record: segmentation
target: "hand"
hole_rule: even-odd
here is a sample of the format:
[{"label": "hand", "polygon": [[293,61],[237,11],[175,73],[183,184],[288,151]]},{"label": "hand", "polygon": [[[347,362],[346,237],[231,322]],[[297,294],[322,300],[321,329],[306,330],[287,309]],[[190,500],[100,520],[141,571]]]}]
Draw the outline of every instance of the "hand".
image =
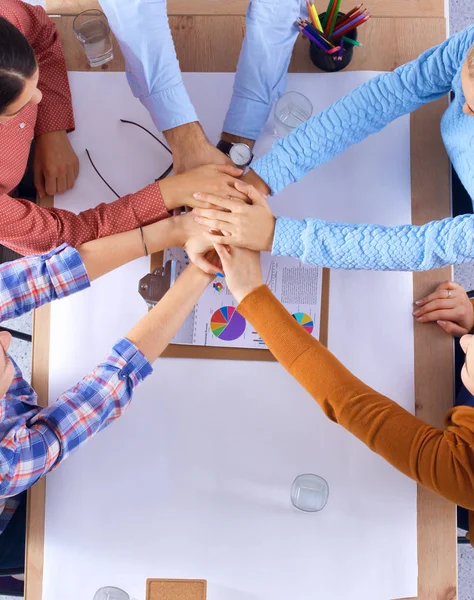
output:
[{"label": "hand", "polygon": [[73,149],[65,130],[49,132],[38,136],[35,143],[34,166],[34,180],[35,186],[40,198],[49,195],[61,194],[70,189],[72,189],[79,173],[79,160]]},{"label": "hand", "polygon": [[[206,209],[198,208],[194,210],[197,222],[210,230],[226,232],[225,244],[229,246],[236,246],[258,251],[271,251],[272,247],[276,220],[265,198],[253,186],[237,181],[234,185],[238,191],[242,192],[251,200],[252,204],[243,203],[239,200],[223,199],[210,194],[196,193],[195,198],[199,201],[214,205],[214,209]],[[205,236],[213,243],[222,243],[222,237],[208,232]]]},{"label": "hand", "polygon": [[271,195],[271,191],[269,187],[266,183],[256,172],[249,168],[249,171],[242,176],[241,181],[251,185],[255,188],[265,196]]},{"label": "hand", "polygon": [[233,184],[237,181],[235,178],[240,176],[243,171],[233,166],[227,165],[207,165],[189,171],[184,174],[172,176],[165,179],[160,182],[160,189],[165,204],[168,210],[172,210],[183,206],[196,207],[209,207],[209,204],[198,199],[194,196],[195,192],[199,192],[220,196],[237,198],[242,200],[246,199],[246,195],[235,188]]},{"label": "hand", "polygon": [[165,131],[163,132],[172,150],[174,173],[178,175],[198,167],[209,164],[232,165],[232,161],[228,157],[209,142],[205,135],[201,125],[197,122],[191,122]]},{"label": "hand", "polygon": [[246,249],[238,248],[229,248],[219,244],[215,244],[216,251],[221,261],[228,287],[238,304],[252,291],[263,284],[263,280],[260,261],[260,253]]},{"label": "hand", "polygon": [[474,309],[463,287],[451,281],[447,281],[438,286],[435,292],[419,300],[415,303],[417,307],[413,314],[418,322],[424,323],[436,321],[439,326],[447,333],[454,336],[462,336],[470,332],[474,327]]},{"label": "hand", "polygon": [[212,244],[203,236],[206,230],[195,221],[193,212],[180,216],[172,217],[175,233],[173,236],[174,243],[183,247],[191,260],[199,269],[210,275],[214,276],[220,272],[220,262],[212,259],[215,255]]}]

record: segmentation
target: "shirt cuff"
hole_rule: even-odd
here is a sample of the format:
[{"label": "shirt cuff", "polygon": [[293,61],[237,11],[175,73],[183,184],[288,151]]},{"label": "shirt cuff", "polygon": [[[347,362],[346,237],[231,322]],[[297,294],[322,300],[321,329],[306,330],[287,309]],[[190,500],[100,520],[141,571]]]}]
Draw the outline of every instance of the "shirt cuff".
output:
[{"label": "shirt cuff", "polygon": [[253,140],[257,140],[268,118],[271,109],[271,105],[248,98],[233,95],[231,101],[223,126],[223,132]]},{"label": "shirt cuff", "polygon": [[287,256],[301,258],[304,253],[304,233],[306,229],[306,221],[283,217],[278,217],[276,221],[272,250],[272,255],[279,256]]},{"label": "shirt cuff", "polygon": [[113,361],[117,366],[121,367],[118,375],[120,379],[124,380],[130,378],[134,388],[153,372],[153,368],[148,360],[140,350],[131,342],[125,338],[121,338],[114,346],[111,353],[106,362]]},{"label": "shirt cuff", "polygon": [[156,126],[159,131],[165,131],[191,122],[195,122],[199,120],[194,107],[190,100],[183,83],[176,86],[146,97],[139,97],[142,103],[150,113]]},{"label": "shirt cuff", "polygon": [[171,214],[166,206],[162,196],[159,182],[156,182],[131,195],[132,196],[134,209],[137,216],[138,222],[143,226],[171,217]]},{"label": "shirt cuff", "polygon": [[76,249],[71,247],[66,244],[63,244],[42,257],[46,264],[51,283],[55,290],[56,298],[62,298],[90,287],[90,283],[81,255]]}]

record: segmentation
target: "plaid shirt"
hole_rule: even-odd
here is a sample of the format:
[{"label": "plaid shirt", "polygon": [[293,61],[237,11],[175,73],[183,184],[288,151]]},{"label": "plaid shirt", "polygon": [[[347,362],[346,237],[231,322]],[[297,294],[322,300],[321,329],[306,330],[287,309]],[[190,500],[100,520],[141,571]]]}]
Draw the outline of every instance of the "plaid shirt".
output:
[{"label": "plaid shirt", "polygon": [[[19,502],[17,496],[54,468],[74,450],[108,425],[122,414],[130,403],[134,388],[152,371],[151,365],[141,352],[128,339],[120,339],[104,361],[76,385],[62,395],[48,408],[37,407],[37,394],[23,378],[20,370],[12,359],[16,374],[7,392],[0,400],[0,534],[4,531]],[[0,265],[0,321],[12,318],[52,301],[89,287],[90,283],[79,253],[66,244],[41,257],[28,257]]]}]

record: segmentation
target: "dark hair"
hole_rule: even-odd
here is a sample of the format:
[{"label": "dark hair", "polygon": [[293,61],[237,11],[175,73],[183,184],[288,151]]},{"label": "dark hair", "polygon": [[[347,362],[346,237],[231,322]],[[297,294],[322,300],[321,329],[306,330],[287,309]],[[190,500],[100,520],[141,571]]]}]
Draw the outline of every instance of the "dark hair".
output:
[{"label": "dark hair", "polygon": [[17,28],[4,18],[0,16],[0,115],[4,112],[6,108],[20,96],[24,89],[25,85],[25,79],[31,78],[37,70],[37,63],[33,48],[25,37]]}]

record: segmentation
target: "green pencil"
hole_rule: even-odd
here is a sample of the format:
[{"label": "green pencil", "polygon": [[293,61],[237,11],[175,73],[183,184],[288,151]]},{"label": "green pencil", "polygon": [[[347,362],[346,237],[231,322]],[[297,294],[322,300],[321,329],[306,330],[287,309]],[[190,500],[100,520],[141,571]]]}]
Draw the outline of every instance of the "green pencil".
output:
[{"label": "green pencil", "polygon": [[359,42],[350,38],[346,37],[347,36],[342,36],[341,38],[343,41],[358,47],[363,47],[363,45]]},{"label": "green pencil", "polygon": [[334,31],[335,26],[339,12],[342,0],[336,0],[336,6],[334,12],[332,21],[330,24],[329,32],[328,33],[329,37],[331,37]]},{"label": "green pencil", "polygon": [[323,30],[325,30],[330,13],[334,4],[335,0],[330,0],[329,4],[325,13],[324,18],[322,24]]}]

